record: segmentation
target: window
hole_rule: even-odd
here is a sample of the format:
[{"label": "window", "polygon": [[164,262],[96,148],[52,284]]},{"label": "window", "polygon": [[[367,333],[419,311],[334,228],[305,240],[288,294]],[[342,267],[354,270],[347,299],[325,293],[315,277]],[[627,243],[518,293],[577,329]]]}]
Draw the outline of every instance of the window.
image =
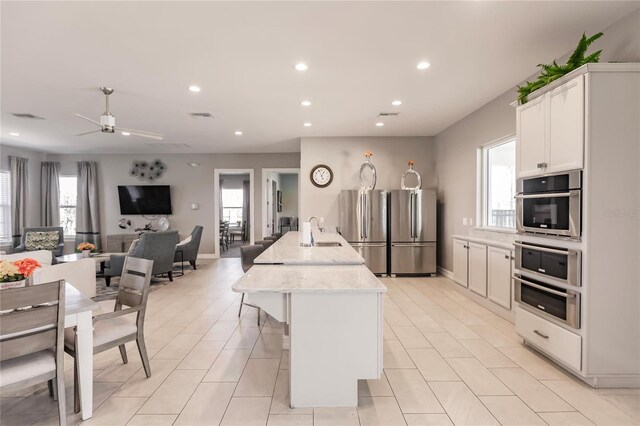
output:
[{"label": "window", "polygon": [[63,228],[65,236],[74,236],[76,232],[76,218],[77,196],[77,176],[59,176],[60,192],[60,223]]},{"label": "window", "polygon": [[8,242],[12,240],[11,223],[11,198],[10,194],[11,190],[10,181],[10,173],[7,171],[0,171],[0,242]]},{"label": "window", "polygon": [[222,195],[223,215],[222,220],[228,221],[231,224],[239,222],[241,223],[243,219],[243,189],[222,189]]},{"label": "window", "polygon": [[483,146],[481,154],[482,164],[481,168],[482,216],[482,226],[493,228],[506,228],[511,229],[515,228],[515,197],[516,173],[515,167],[516,157],[516,141],[514,136]]}]

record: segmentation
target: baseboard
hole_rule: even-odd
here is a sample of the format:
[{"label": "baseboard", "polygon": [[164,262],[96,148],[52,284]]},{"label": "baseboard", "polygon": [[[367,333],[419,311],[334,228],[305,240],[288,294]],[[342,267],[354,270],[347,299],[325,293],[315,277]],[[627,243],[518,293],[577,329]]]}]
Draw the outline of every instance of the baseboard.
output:
[{"label": "baseboard", "polygon": [[213,254],[204,254],[200,253],[197,255],[197,259],[218,259],[219,257],[219,255]]},{"label": "baseboard", "polygon": [[450,271],[440,266],[437,266],[437,273],[441,275],[452,280],[453,280],[453,273]]}]

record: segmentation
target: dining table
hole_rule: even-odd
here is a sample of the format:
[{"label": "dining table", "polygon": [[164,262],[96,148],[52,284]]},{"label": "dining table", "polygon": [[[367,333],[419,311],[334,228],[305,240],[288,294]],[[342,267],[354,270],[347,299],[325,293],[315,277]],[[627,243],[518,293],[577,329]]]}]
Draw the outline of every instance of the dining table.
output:
[{"label": "dining table", "polygon": [[100,306],[96,302],[80,293],[75,287],[67,282],[65,286],[65,328],[75,327],[76,331],[76,353],[78,365],[78,379],[82,420],[86,420],[92,417],[93,405],[93,312],[99,310]]}]

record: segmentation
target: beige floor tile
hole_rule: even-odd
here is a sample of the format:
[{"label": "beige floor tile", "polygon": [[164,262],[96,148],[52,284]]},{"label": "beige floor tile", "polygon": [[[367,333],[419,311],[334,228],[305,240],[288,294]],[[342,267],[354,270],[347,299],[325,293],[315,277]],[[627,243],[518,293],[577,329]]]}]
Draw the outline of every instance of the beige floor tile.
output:
[{"label": "beige floor tile", "polygon": [[550,381],[542,381],[542,383],[574,407],[592,421],[597,424],[602,425],[614,425],[618,426],[627,425],[636,425],[639,423],[628,415],[603,398],[585,384],[579,383],[573,380],[552,380]]},{"label": "beige floor tile", "polygon": [[127,426],[164,426],[168,426],[173,425],[178,415],[134,415],[131,419],[127,424]]},{"label": "beige floor tile", "polygon": [[525,371],[519,368],[498,368],[489,370],[506,385],[525,403],[535,412],[564,411],[576,411],[569,404],[552,392],[541,383]]},{"label": "beige floor tile", "polygon": [[391,327],[386,321],[384,321],[383,332],[383,340],[398,340],[397,336],[396,336]]},{"label": "beige floor tile", "polygon": [[[632,417],[640,423],[640,394],[636,393],[606,393],[601,395],[602,397],[613,405],[617,407],[627,414]],[[634,391],[638,391],[640,389],[631,389]]]},{"label": "beige floor tile", "polygon": [[234,332],[227,342],[224,349],[252,349],[256,342],[260,331],[259,327],[239,326]]},{"label": "beige floor tile", "polygon": [[209,330],[216,322],[219,319],[220,315],[210,314],[199,314],[195,319],[186,326],[183,333],[206,334]]},{"label": "beige floor tile", "polygon": [[453,424],[449,418],[447,414],[404,414],[405,420],[409,426],[453,426]]},{"label": "beige floor tile", "polygon": [[385,369],[394,368],[416,368],[408,354],[399,341],[393,340],[388,340],[383,342],[383,363]]},{"label": "beige floor tile", "polygon": [[357,408],[314,408],[314,426],[359,426],[360,424]]},{"label": "beige floor tile", "polygon": [[500,351],[486,341],[484,340],[461,340],[460,343],[476,358],[487,368],[502,368],[517,367],[517,364],[516,364]]},{"label": "beige floor tile", "polygon": [[204,376],[205,370],[174,370],[154,393],[139,410],[137,414],[179,414]]},{"label": "beige floor tile", "polygon": [[582,414],[578,412],[549,412],[547,413],[538,413],[541,418],[547,423],[551,426],[593,426],[594,424]]},{"label": "beige floor tile", "polygon": [[445,332],[444,328],[433,318],[426,313],[421,314],[412,316],[410,318],[413,323],[418,330],[423,333],[432,333]]},{"label": "beige floor tile", "polygon": [[389,309],[385,306],[384,318],[390,326],[412,326],[413,324],[405,314],[401,310],[397,308],[393,309]]},{"label": "beige floor tile", "polygon": [[538,354],[535,353],[529,348],[523,346],[518,348],[501,348],[500,351],[502,352],[522,368],[538,380],[566,380],[568,375],[549,361]]},{"label": "beige floor tile", "polygon": [[421,307],[429,316],[435,320],[453,319],[453,316],[446,310],[440,306],[436,304],[437,305],[421,305]]},{"label": "beige floor tile", "polygon": [[235,387],[235,383],[201,383],[196,389],[177,419],[174,425],[188,425],[192,426],[201,425],[218,425],[222,419],[232,396]]},{"label": "beige floor tile", "polygon": [[143,368],[140,369],[130,378],[115,392],[114,396],[123,397],[150,397],[176,367],[180,361],[177,359],[150,359],[151,373],[151,377],[147,378]]},{"label": "beige floor tile", "polygon": [[455,318],[465,325],[485,325],[488,323],[478,316],[471,312],[466,309],[449,309],[449,311],[452,315]]},{"label": "beige floor tile", "polygon": [[385,425],[389,426],[402,425],[406,425],[401,411],[395,398],[391,397],[360,397],[358,405],[358,413],[361,426]]},{"label": "beige floor tile", "polygon": [[251,358],[269,358],[280,359],[282,355],[283,337],[282,333],[264,333],[264,332],[259,335],[250,357]]},{"label": "beige floor tile", "polygon": [[313,408],[290,408],[289,379],[289,374],[288,370],[279,370],[275,386],[270,409],[270,414],[283,414],[288,415],[292,414],[309,415],[313,415]]},{"label": "beige floor tile", "polygon": [[313,426],[313,415],[281,415],[273,414],[269,416],[267,426]]},{"label": "beige floor tile", "polygon": [[457,425],[497,425],[499,424],[478,398],[469,389],[463,382],[431,382],[430,386],[452,421]]},{"label": "beige floor tile", "polygon": [[454,370],[472,391],[476,395],[512,395],[511,391],[485,367],[475,358],[447,358],[447,361]]},{"label": "beige floor tile", "polygon": [[283,370],[288,370],[289,368],[289,351],[287,350],[283,350],[282,353],[280,365],[280,369]]},{"label": "beige floor tile", "polygon": [[202,338],[203,334],[179,334],[161,350],[154,356],[154,359],[179,358],[180,359],[184,358],[193,348],[198,342]]},{"label": "beige floor tile", "polygon": [[447,333],[424,333],[425,336],[442,357],[473,357],[457,340]]},{"label": "beige floor tile", "polygon": [[179,369],[203,369],[208,370],[212,365],[224,346],[224,342],[209,340],[208,341],[200,340],[184,358],[177,367]]},{"label": "beige floor tile", "polygon": [[475,333],[479,335],[493,346],[497,348],[510,347],[522,347],[521,340],[515,340],[503,333],[492,325],[469,325],[468,328],[475,332]]},{"label": "beige floor tile", "polygon": [[249,358],[251,351],[246,349],[244,350],[222,350],[211,367],[208,371],[203,380],[205,382],[237,382],[239,379]]},{"label": "beige floor tile", "polygon": [[396,399],[403,413],[444,413],[444,410],[427,384],[423,377],[417,369],[391,369],[386,371],[386,374]]},{"label": "beige floor tile", "polygon": [[[94,381],[125,382],[138,371],[143,366],[139,355],[137,356],[128,356],[128,364],[122,364],[122,360],[118,355],[118,359],[110,366],[94,377]],[[118,352],[117,348],[112,349],[112,351]]]},{"label": "beige floor tile", "polygon": [[218,320],[208,331],[203,337],[202,340],[213,340],[222,341],[226,342],[233,334],[237,327],[237,321],[224,321]]},{"label": "beige floor tile", "polygon": [[489,410],[503,426],[511,425],[515,426],[517,425],[522,426],[545,425],[544,421],[516,396],[481,396],[480,399]]},{"label": "beige floor tile", "polygon": [[49,395],[48,389],[45,383],[44,387],[40,387],[36,392],[15,404],[5,412],[3,410],[2,414],[8,414],[12,415],[23,414],[38,414],[42,415],[51,411],[57,409],[57,402],[52,399]]},{"label": "beige floor tile", "polygon": [[41,413],[33,414],[14,414],[2,413],[0,416],[0,421],[3,426],[21,426],[30,425],[37,421],[42,415]]},{"label": "beige floor tile", "polygon": [[481,337],[470,329],[460,321],[456,319],[442,319],[438,321],[443,328],[453,337],[460,340],[467,339],[481,339]]},{"label": "beige floor tile", "polygon": [[396,326],[392,328],[395,334],[402,345],[405,349],[414,348],[431,348],[431,345],[424,336],[419,329],[413,326],[407,327]]},{"label": "beige floor tile", "polygon": [[271,398],[265,397],[233,397],[223,418],[221,425],[233,425],[244,426],[259,425],[263,426],[267,423],[269,414],[269,409]]},{"label": "beige floor tile", "polygon": [[237,397],[254,397],[267,396],[272,397],[279,369],[280,359],[249,359],[241,376],[234,394]]},{"label": "beige floor tile", "polygon": [[409,349],[408,352],[411,358],[426,381],[456,381],[461,380],[458,376],[445,360],[435,349]]},{"label": "beige floor tile", "polygon": [[380,379],[358,380],[358,396],[394,396],[393,392],[388,382],[386,374],[383,372]]},{"label": "beige floor tile", "polygon": [[160,328],[154,332],[149,335],[145,335],[145,342],[147,349],[153,349],[160,350],[170,342],[178,335],[179,335],[185,327],[178,327],[170,325],[165,325]]},{"label": "beige floor tile", "polygon": [[82,424],[87,426],[96,425],[105,425],[109,426],[124,425],[133,417],[146,400],[145,398],[124,398],[110,397],[93,412],[92,418]]}]

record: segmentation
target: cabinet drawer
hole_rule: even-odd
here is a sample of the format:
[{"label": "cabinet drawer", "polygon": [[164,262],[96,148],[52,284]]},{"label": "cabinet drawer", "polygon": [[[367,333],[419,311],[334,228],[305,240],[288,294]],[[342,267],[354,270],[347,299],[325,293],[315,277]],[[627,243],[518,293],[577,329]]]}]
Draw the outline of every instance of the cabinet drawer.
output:
[{"label": "cabinet drawer", "polygon": [[581,370],[581,336],[575,334],[563,328],[533,314],[517,306],[516,311],[516,329],[517,333],[540,349],[546,352],[551,356],[565,363],[569,366],[577,370]]}]

